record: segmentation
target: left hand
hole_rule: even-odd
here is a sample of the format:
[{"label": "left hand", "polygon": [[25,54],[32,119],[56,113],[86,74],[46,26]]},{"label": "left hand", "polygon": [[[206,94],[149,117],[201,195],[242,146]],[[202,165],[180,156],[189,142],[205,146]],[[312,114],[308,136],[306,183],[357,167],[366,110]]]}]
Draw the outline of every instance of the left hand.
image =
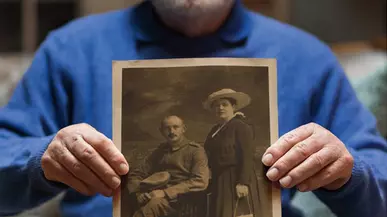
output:
[{"label": "left hand", "polygon": [[273,182],[279,181],[280,185],[285,188],[291,188],[297,185],[298,191],[312,191],[321,188],[329,190],[337,190],[348,182],[352,174],[354,160],[352,156],[341,141],[329,131],[318,124],[311,123],[302,126],[284,135],[277,141],[273,145],[269,147],[263,156],[262,161],[265,165],[271,167],[266,175]]},{"label": "left hand", "polygon": [[165,192],[162,190],[155,190],[150,193],[151,198],[164,198],[165,196]]},{"label": "left hand", "polygon": [[148,193],[138,193],[137,196],[137,200],[139,204],[144,204],[148,202],[150,202],[148,201],[152,198],[151,197]]},{"label": "left hand", "polygon": [[248,186],[239,184],[236,187],[236,193],[238,198],[240,198],[248,196],[249,190],[248,191]]}]

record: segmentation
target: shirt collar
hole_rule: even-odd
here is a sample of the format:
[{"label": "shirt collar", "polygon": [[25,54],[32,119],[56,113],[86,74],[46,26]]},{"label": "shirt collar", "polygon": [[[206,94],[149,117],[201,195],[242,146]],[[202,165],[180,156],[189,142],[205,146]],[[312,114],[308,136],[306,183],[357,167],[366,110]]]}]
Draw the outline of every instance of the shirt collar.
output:
[{"label": "shirt collar", "polygon": [[171,146],[171,145],[166,142],[162,144],[163,148],[167,151],[171,151],[173,152],[178,150],[184,147],[190,143],[190,141],[186,138],[184,137],[176,146],[172,147]]},{"label": "shirt collar", "polygon": [[179,144],[171,148],[172,151],[176,151],[189,144],[188,138],[187,140],[185,137],[181,140]]},{"label": "shirt collar", "polygon": [[[175,37],[181,37],[181,35],[175,31],[165,26],[160,20],[158,16],[154,11],[151,3],[149,0],[140,4],[134,8],[131,19],[130,19],[134,28],[135,34],[136,39],[140,41],[147,42],[158,42]],[[235,5],[234,5],[230,14],[226,21],[220,29],[214,34],[219,37],[224,41],[230,43],[237,43],[242,41],[246,39],[249,35],[253,27],[252,25],[252,21],[249,15],[249,11],[244,7],[240,0],[236,0]]]}]

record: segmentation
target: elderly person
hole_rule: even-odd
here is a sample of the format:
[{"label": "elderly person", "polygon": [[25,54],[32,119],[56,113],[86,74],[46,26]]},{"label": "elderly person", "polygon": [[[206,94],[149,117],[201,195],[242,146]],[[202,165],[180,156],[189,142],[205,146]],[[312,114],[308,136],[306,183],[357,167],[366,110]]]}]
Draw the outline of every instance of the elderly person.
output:
[{"label": "elderly person", "polygon": [[62,192],[66,192],[60,206],[60,212],[63,217],[78,217],[82,216],[107,217],[112,216],[112,194],[121,184],[120,176],[128,173],[129,165],[110,139],[112,135],[112,60],[125,60],[203,57],[224,57],[277,58],[279,132],[281,138],[266,151],[261,161],[270,168],[266,178],[283,186],[282,211],[285,217],[302,216],[301,212],[293,207],[290,202],[295,191],[311,191],[336,214],[340,216],[362,217],[366,216],[379,217],[387,215],[387,166],[384,162],[387,157],[387,142],[377,133],[375,118],[359,102],[335,56],[326,45],[310,35],[290,26],[250,11],[243,7],[241,0],[148,0],[136,6],[104,14],[80,18],[51,33],[36,52],[34,59],[7,105],[0,109],[0,215],[11,215],[39,205]]}]

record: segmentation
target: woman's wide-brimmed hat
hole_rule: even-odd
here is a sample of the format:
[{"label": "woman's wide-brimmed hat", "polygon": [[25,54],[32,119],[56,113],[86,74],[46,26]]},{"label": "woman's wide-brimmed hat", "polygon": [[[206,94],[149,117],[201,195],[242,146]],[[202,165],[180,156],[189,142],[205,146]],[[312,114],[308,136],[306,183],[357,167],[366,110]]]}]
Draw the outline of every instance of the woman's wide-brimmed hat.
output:
[{"label": "woman's wide-brimmed hat", "polygon": [[215,92],[209,95],[207,99],[203,104],[204,108],[211,111],[211,107],[214,101],[224,98],[230,98],[234,99],[236,103],[235,108],[236,112],[237,111],[247,106],[251,103],[251,97],[247,94],[242,92],[238,92],[232,89],[222,89],[220,90]]}]

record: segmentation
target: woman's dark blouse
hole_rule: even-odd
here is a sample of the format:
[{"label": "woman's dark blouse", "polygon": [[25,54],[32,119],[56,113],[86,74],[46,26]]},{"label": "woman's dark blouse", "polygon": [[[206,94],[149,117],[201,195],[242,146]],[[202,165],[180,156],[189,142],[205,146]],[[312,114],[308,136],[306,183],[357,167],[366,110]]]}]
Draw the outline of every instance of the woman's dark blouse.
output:
[{"label": "woman's dark blouse", "polygon": [[213,133],[217,130],[220,125],[217,125],[213,127],[208,135],[204,146],[208,155],[210,167],[214,176],[218,175],[223,170],[229,167],[237,167],[238,174],[237,175],[237,183],[247,185],[250,181],[254,165],[254,136],[253,128],[248,124],[239,118],[234,117],[212,138]]}]

